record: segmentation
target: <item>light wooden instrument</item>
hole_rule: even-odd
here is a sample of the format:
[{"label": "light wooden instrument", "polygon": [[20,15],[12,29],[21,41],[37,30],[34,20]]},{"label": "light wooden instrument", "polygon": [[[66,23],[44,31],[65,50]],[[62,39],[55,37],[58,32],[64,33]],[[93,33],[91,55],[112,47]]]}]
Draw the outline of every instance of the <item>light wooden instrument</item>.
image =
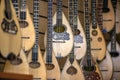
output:
[{"label": "light wooden instrument", "polygon": [[15,57],[16,56],[19,54],[21,47],[21,35],[19,23],[18,23],[14,8],[11,2],[11,0],[1,0],[0,11],[1,15],[0,13],[0,25],[1,23],[0,30],[0,39],[1,37],[0,44],[0,50],[3,57],[7,58],[11,56]]},{"label": "light wooden instrument", "polygon": [[[113,30],[111,32],[111,40],[107,47],[107,48],[111,55],[113,63],[113,74],[111,80],[119,80],[120,78],[119,74],[120,76],[120,64],[117,63],[120,61],[120,47],[116,40],[116,25],[115,23]],[[116,8],[117,0],[114,0],[113,3],[114,11],[116,14]],[[115,16],[116,16],[116,15],[115,14]]]},{"label": "light wooden instrument", "polygon": [[[68,3],[70,3],[69,6],[69,21],[71,28],[75,31],[73,32],[74,36],[74,47],[75,51],[74,49],[75,52],[74,53],[76,57],[77,60],[79,60],[85,55],[86,49],[86,41],[84,31],[80,22],[78,14],[78,2],[74,3],[73,7],[71,4],[71,2]],[[74,7],[74,9],[71,8]],[[74,17],[73,18],[73,19],[70,18]],[[74,26],[71,25],[74,24]]]},{"label": "light wooden instrument", "polygon": [[6,61],[4,69],[4,72],[12,73],[25,74],[29,74],[29,68],[26,56],[23,50],[21,50],[19,56],[15,59],[10,61],[8,60]]},{"label": "light wooden instrument", "polygon": [[116,21],[115,19],[116,23],[116,32],[117,34],[120,33],[120,1],[118,1],[116,7]]},{"label": "light wooden instrument", "polygon": [[[80,67],[75,57],[76,57],[74,53],[76,49],[75,48],[75,43],[73,43],[74,48],[73,46],[71,53],[70,51],[70,54],[67,58],[67,60],[63,68],[61,75],[61,80],[85,80],[84,77],[84,76]],[[69,13],[69,18],[71,21],[70,20],[70,25],[72,28],[73,34],[77,33],[75,32],[76,30],[77,29],[73,27],[77,25],[73,23],[75,22],[74,17],[75,17],[73,13],[74,11],[73,10],[77,7],[75,7],[77,4],[78,0],[69,0],[69,11],[70,15]],[[75,36],[77,35],[73,35]],[[74,38],[75,41],[75,37]]]},{"label": "light wooden instrument", "polygon": [[56,57],[63,57],[67,56],[70,52],[73,46],[72,42],[73,44],[73,36],[72,31],[70,25],[65,16],[63,12],[62,11],[62,0],[59,1],[57,1],[57,12],[54,14],[53,19],[53,34],[52,32],[53,36],[52,38],[53,40],[53,50],[55,54]]},{"label": "light wooden instrument", "polygon": [[[16,14],[18,15],[18,19],[20,24],[22,35],[22,49],[23,47],[24,51],[28,51],[29,50],[33,47],[35,40],[35,32],[33,23],[29,13],[28,6],[26,4],[26,0],[22,0],[18,1],[19,0],[14,0],[14,2],[13,3],[16,10]],[[20,4],[20,9],[18,8],[19,6],[19,4],[18,6],[16,2],[19,2]]]},{"label": "light wooden instrument", "polygon": [[[88,2],[88,0],[85,0],[84,3],[84,10],[85,14],[84,12],[85,16],[84,19],[85,19],[84,23],[85,21],[85,26],[86,40],[87,47],[86,54],[82,59],[80,65],[82,68],[84,74],[85,80],[103,80],[102,77],[102,76],[99,69],[98,65],[95,58],[93,57],[92,56],[91,46],[90,42],[91,44],[90,37],[90,23],[89,19],[90,21],[89,16],[89,10],[88,5],[89,7]],[[95,4],[95,0],[92,0],[92,5],[94,1]]]},{"label": "light wooden instrument", "polygon": [[[103,79],[104,80],[110,80],[112,76],[113,70],[113,66],[111,57],[110,53],[106,50],[106,55],[103,60],[99,62],[99,67],[101,71]],[[103,25],[102,14],[103,4],[103,0],[98,0],[98,9],[97,7],[98,11],[97,9],[98,13],[98,18],[97,16],[98,20],[98,23],[101,30],[102,32],[103,30]],[[104,32],[103,31],[103,33],[104,33]]]},{"label": "light wooden instrument", "polygon": [[48,0],[48,23],[47,32],[47,36],[46,40],[47,38],[46,47],[46,51],[44,55],[44,61],[46,65],[47,73],[47,80],[60,80],[60,69],[56,58],[53,51],[52,46],[53,48],[52,41],[52,34],[53,36],[52,31],[53,31],[52,22],[52,9],[53,1],[52,0]]},{"label": "light wooden instrument", "polygon": [[40,50],[40,48],[38,44],[39,42],[38,43],[39,39],[39,29],[38,31],[39,23],[39,15],[38,17],[39,13],[39,0],[34,0],[33,3],[33,10],[34,8],[33,13],[33,19],[35,30],[36,35],[35,38],[35,42],[33,47],[28,55],[28,59],[29,69],[30,74],[34,75],[33,76],[33,80],[46,80],[46,69],[43,59],[42,54]]},{"label": "light wooden instrument", "polygon": [[104,59],[102,59],[104,60],[100,62],[99,65],[100,70],[103,78],[103,80],[110,80],[112,76],[113,70],[113,63],[111,57],[111,56],[108,51],[106,51],[106,55]]},{"label": "light wooden instrument", "polygon": [[114,26],[115,22],[115,19],[113,7],[111,1],[112,0],[103,0],[103,26],[104,32],[108,32],[112,30]]},{"label": "light wooden instrument", "polygon": [[94,58],[100,61],[101,60],[105,57],[106,53],[106,46],[104,38],[102,33],[100,29],[98,23],[97,25],[96,12],[96,1],[93,1],[93,3],[91,3],[92,11],[91,10],[92,14],[92,23],[90,27],[90,31],[91,41],[91,52]]}]

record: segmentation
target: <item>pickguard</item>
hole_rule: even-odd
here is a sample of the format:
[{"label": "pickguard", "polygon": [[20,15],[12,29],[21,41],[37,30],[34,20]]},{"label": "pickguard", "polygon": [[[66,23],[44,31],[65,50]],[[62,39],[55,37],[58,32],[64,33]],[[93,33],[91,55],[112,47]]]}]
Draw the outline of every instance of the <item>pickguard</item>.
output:
[{"label": "pickguard", "polygon": [[74,38],[74,42],[77,43],[83,43],[83,37],[80,35],[75,35]]},{"label": "pickguard", "polygon": [[69,32],[68,34],[67,32],[59,33],[53,32],[52,35],[53,35],[53,39],[58,40],[69,40],[70,38]]},{"label": "pickguard", "polygon": [[17,34],[18,29],[16,24],[14,20],[13,20],[10,22],[9,22],[5,19],[4,18],[1,24],[2,30],[7,33],[12,34]]}]

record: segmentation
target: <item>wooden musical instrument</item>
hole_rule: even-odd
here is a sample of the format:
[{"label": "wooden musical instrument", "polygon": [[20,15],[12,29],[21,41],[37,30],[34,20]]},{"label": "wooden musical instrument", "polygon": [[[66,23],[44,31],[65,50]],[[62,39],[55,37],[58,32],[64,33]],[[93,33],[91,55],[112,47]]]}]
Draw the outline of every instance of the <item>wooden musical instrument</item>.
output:
[{"label": "wooden musical instrument", "polygon": [[[84,12],[85,16],[84,19],[85,19],[84,23],[85,21],[85,26],[86,40],[87,47],[86,54],[82,59],[80,65],[82,68],[84,74],[85,80],[102,80],[102,77],[97,63],[95,59],[95,57],[94,59],[92,55],[91,52],[92,54],[91,48],[91,44],[89,43],[91,43],[90,39],[91,41],[90,34],[90,23],[89,19],[90,21],[89,16],[89,10],[88,5],[89,7],[88,2],[88,0],[85,0],[84,3],[84,10],[85,14]],[[93,2],[95,1],[92,1],[92,8],[93,6]]]},{"label": "wooden musical instrument", "polygon": [[91,41],[91,52],[94,58],[100,61],[101,60],[105,57],[106,53],[106,46],[104,38],[102,33],[97,22],[96,13],[96,0],[94,0],[94,2],[93,0],[91,4],[92,10],[91,8],[92,18],[92,23],[90,27],[90,31]]},{"label": "wooden musical instrument", "polygon": [[[19,0],[20,5],[17,6],[16,2],[14,1],[13,3],[16,10],[16,14],[18,14],[18,18],[21,29],[22,35],[22,48],[25,50],[23,51],[28,51],[29,50],[33,47],[35,40],[35,31],[33,23],[29,13],[28,6],[26,4],[26,0]],[[20,6],[20,9],[17,7]]]},{"label": "wooden musical instrument", "polygon": [[15,59],[10,61],[8,60],[7,59],[4,67],[4,72],[12,73],[25,74],[29,74],[29,68],[26,56],[23,50],[21,50],[19,56]]},{"label": "wooden musical instrument", "polygon": [[14,8],[11,2],[11,0],[1,0],[0,11],[1,15],[0,16],[0,25],[1,23],[0,30],[0,39],[1,37],[0,44],[0,51],[3,57],[8,58],[12,57],[11,56],[15,58],[19,53],[21,48],[21,34],[20,30],[21,32],[20,28],[15,12]]},{"label": "wooden musical instrument", "polygon": [[[120,47],[116,40],[116,25],[115,23],[113,30],[111,32],[111,40],[107,47],[108,51],[109,51],[112,58],[113,64],[113,72],[112,79],[110,80],[119,80],[120,78],[119,74],[120,76],[120,65],[118,63],[120,60]],[[115,12],[116,14],[116,8],[117,0],[113,0],[114,13]],[[116,16],[116,15],[115,14],[115,16]]]},{"label": "wooden musical instrument", "polygon": [[115,22],[116,20],[116,32],[117,34],[120,33],[120,1],[117,1],[116,10],[116,17],[115,15],[116,19]]},{"label": "wooden musical instrument", "polygon": [[52,32],[53,36],[52,38],[53,40],[53,50],[55,54],[56,57],[63,57],[67,56],[70,52],[73,46],[72,42],[73,44],[73,36],[72,31],[70,25],[65,16],[63,12],[62,11],[62,0],[57,0],[57,12],[54,14],[53,19],[53,34]]},{"label": "wooden musical instrument", "polygon": [[103,28],[104,32],[108,32],[112,30],[114,26],[115,22],[115,19],[113,7],[111,1],[112,0],[103,0]]},{"label": "wooden musical instrument", "polygon": [[[86,49],[86,41],[84,31],[80,22],[78,14],[78,2],[75,2],[73,7],[70,3],[69,6],[69,20],[71,28],[74,29],[75,32],[73,32],[74,36],[74,53],[76,57],[77,60],[79,60],[85,55]],[[74,8],[72,11],[71,8],[74,7]],[[73,19],[70,18],[73,16]],[[71,25],[74,23],[74,26]]]},{"label": "wooden musical instrument", "polygon": [[[74,46],[71,52],[70,53],[70,54],[67,58],[67,60],[63,68],[61,75],[61,80],[85,80],[84,77],[84,76],[80,67],[75,57],[76,57],[74,53],[76,49],[75,48],[75,43],[73,43],[73,47]],[[74,24],[76,20],[74,20],[74,16],[75,17],[73,13],[75,8],[77,7],[75,7],[77,4],[78,0],[69,0],[69,14],[70,12],[69,17],[70,25],[72,28],[72,29],[74,36],[77,36],[75,34],[77,33],[75,32],[76,30],[77,29],[72,27],[76,27],[76,24]],[[75,37],[73,38],[75,39]]]},{"label": "wooden musical instrument", "polygon": [[52,0],[48,0],[48,24],[47,31],[47,35],[46,40],[47,38],[46,42],[47,40],[46,45],[46,51],[44,55],[44,61],[46,65],[47,73],[47,80],[60,80],[60,69],[56,58],[54,54],[53,50],[52,46],[53,48],[52,41],[52,34],[53,36],[52,31],[53,31],[52,22],[52,9],[53,1]]},{"label": "wooden musical instrument", "polygon": [[35,38],[35,42],[33,47],[28,55],[28,59],[29,69],[30,74],[34,75],[33,76],[33,80],[46,80],[46,69],[43,59],[42,54],[40,50],[39,44],[38,40],[39,42],[39,28],[38,30],[39,24],[39,15],[38,17],[39,13],[39,0],[34,0],[33,3],[33,19],[35,30],[36,35]]},{"label": "wooden musical instrument", "polygon": [[[99,67],[102,74],[103,80],[110,80],[112,76],[113,70],[113,66],[111,56],[109,52],[107,51],[109,50],[106,50],[106,54],[103,60],[99,62]],[[102,15],[103,1],[104,0],[98,0],[98,9],[97,7],[98,11],[97,9],[98,13],[98,18],[97,16],[99,26],[102,32],[103,28],[103,24]]]}]

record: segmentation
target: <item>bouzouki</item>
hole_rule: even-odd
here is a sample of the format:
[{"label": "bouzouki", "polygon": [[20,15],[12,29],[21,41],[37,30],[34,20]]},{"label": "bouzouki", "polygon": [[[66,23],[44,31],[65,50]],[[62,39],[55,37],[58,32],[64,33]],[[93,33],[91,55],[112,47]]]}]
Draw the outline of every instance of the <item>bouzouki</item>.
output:
[{"label": "bouzouki", "polygon": [[113,7],[111,1],[112,0],[103,0],[103,31],[104,33],[107,32],[111,31],[113,29],[115,21],[115,19]]},{"label": "bouzouki", "polygon": [[[117,63],[120,61],[120,47],[117,41],[116,40],[116,25],[115,23],[113,30],[111,32],[111,41],[108,45],[107,48],[110,53],[111,57],[112,57],[113,65],[113,71],[112,80],[119,80],[120,78],[119,74],[120,76],[120,64]],[[114,13],[115,12],[116,14],[116,8],[117,0],[113,0]],[[115,14],[115,16],[116,16],[116,15]]]},{"label": "bouzouki", "polygon": [[21,7],[19,8],[21,9],[17,8],[16,3],[14,3],[14,6],[16,10],[17,15],[18,13],[18,18],[21,29],[22,37],[22,47],[24,51],[28,51],[29,50],[33,47],[35,40],[35,32],[33,23],[29,13],[28,6],[26,4],[26,0],[19,0],[20,5],[17,5]]},{"label": "bouzouki", "polygon": [[38,45],[39,41],[38,43],[39,39],[39,28],[38,30],[39,26],[39,15],[38,17],[39,13],[39,0],[34,0],[33,3],[33,19],[35,30],[35,35],[36,33],[35,38],[35,42],[31,50],[30,51],[29,55],[28,53],[28,58],[29,70],[30,74],[34,75],[33,76],[33,80],[46,80],[46,69],[43,59],[42,54],[40,50],[39,43]]},{"label": "bouzouki", "polygon": [[21,40],[22,42],[21,37],[21,32],[17,17],[16,16],[14,8],[11,2],[11,0],[1,0],[0,11],[1,15],[0,13],[0,25],[1,23],[0,28],[0,38],[1,36],[0,45],[0,51],[3,57],[8,58],[14,57],[15,59],[15,55],[16,57],[19,53],[21,48]]},{"label": "bouzouki", "polygon": [[85,26],[86,40],[87,48],[85,56],[82,58],[80,65],[82,68],[82,70],[84,74],[85,80],[102,80],[102,77],[97,63],[95,59],[92,55],[91,53],[92,53],[91,49],[91,45],[90,42],[91,44],[90,37],[90,23],[89,19],[90,21],[89,14],[89,10],[88,5],[89,7],[88,2],[88,0],[85,0],[84,3],[84,11],[85,9],[84,13],[85,11],[84,15],[85,13],[85,18],[83,19],[85,19],[84,23],[85,21]]},{"label": "bouzouki", "polygon": [[[73,44],[74,48],[73,46],[71,53],[70,51],[70,54],[67,58],[67,60],[63,68],[61,75],[61,80],[85,80],[84,77],[84,76],[80,67],[75,57],[76,57],[74,53],[75,51],[76,50],[74,45],[76,44],[74,42]],[[71,21],[70,20],[70,25],[72,28],[73,33],[74,35],[78,32],[75,32],[76,30],[77,29],[72,27],[76,27],[76,24],[74,24],[75,20],[74,19],[74,13],[73,15],[74,11],[72,11],[76,8],[73,6],[77,6],[77,2],[79,1],[75,0],[69,0],[69,8],[70,12],[69,10],[70,15],[69,13],[69,18]],[[75,40],[75,37],[74,38]]]},{"label": "bouzouki", "polygon": [[[113,66],[111,56],[108,51],[109,50],[106,50],[106,54],[105,58],[101,61],[99,63],[99,67],[102,74],[103,80],[110,80],[112,76],[113,70]],[[98,0],[98,5],[97,10],[98,8],[98,14],[97,18],[99,26],[102,32],[103,28],[103,23],[102,14],[103,2],[102,1],[104,0]]]},{"label": "bouzouki", "polygon": [[73,36],[71,28],[68,21],[67,20],[63,12],[62,11],[62,0],[57,0],[57,11],[53,17],[53,34],[52,32],[53,38],[52,36],[53,42],[53,50],[54,52],[56,57],[63,57],[67,56],[70,52],[73,46],[72,42],[73,44]]},{"label": "bouzouki", "polygon": [[[4,68],[4,72],[14,73],[25,74],[29,74],[29,69],[26,56],[22,48],[19,54],[15,59],[10,61],[8,60],[6,60]],[[14,0],[14,2],[16,6],[17,9],[18,7],[18,0]]]},{"label": "bouzouki", "polygon": [[92,22],[90,27],[90,31],[91,43],[91,52],[94,58],[100,61],[101,60],[105,57],[106,53],[106,46],[104,38],[102,33],[97,22],[96,13],[96,0],[93,0],[91,3],[92,11],[91,9],[92,17]]},{"label": "bouzouki", "polygon": [[52,46],[53,46],[52,43],[52,34],[53,30],[52,21],[52,9],[53,1],[52,0],[48,0],[48,23],[47,27],[48,25],[47,30],[47,36],[46,40],[47,38],[46,42],[47,40],[46,45],[46,51],[44,55],[44,61],[46,65],[47,73],[47,80],[60,80],[60,69],[56,58],[54,54]]},{"label": "bouzouki", "polygon": [[[77,60],[79,60],[85,55],[86,49],[86,41],[84,31],[80,22],[78,14],[78,4],[77,3],[79,2],[75,2],[74,5],[74,6],[71,6],[71,4],[69,4],[70,6],[69,5],[69,18],[71,18],[72,16],[71,14],[75,15],[74,16],[73,15],[73,19],[69,19],[70,25],[72,29],[74,29],[75,32],[73,32],[74,34],[74,47],[75,51],[74,49],[75,52],[74,53],[76,57]],[[73,11],[71,10],[70,9],[73,7],[74,7]],[[73,22],[74,20],[74,26],[72,26]]]}]

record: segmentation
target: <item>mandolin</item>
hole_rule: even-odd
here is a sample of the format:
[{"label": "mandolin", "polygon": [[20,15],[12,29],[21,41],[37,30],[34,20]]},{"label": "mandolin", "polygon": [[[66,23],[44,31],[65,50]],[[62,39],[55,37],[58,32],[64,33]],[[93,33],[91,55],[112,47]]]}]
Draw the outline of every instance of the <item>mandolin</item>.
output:
[{"label": "mandolin", "polygon": [[47,36],[46,40],[47,38],[46,42],[47,40],[46,44],[47,42],[46,47],[46,51],[44,55],[44,61],[46,65],[47,73],[47,80],[60,80],[60,69],[56,58],[54,54],[53,50],[52,46],[53,48],[52,41],[52,34],[53,36],[52,31],[53,31],[52,22],[52,9],[53,1],[52,0],[48,0],[48,21],[47,32]]},{"label": "mandolin", "polygon": [[[110,34],[111,34],[111,40],[108,45],[107,48],[110,53],[111,57],[112,57],[113,65],[113,72],[112,79],[110,80],[119,80],[120,78],[119,74],[120,76],[120,65],[118,63],[120,60],[120,46],[116,40],[116,24],[115,24],[113,29]],[[116,8],[117,0],[112,0],[113,2],[114,11],[116,14]],[[115,14],[115,16],[116,16],[116,15]]]},{"label": "mandolin", "polygon": [[103,0],[103,32],[105,33],[111,31],[113,28],[115,23],[115,19],[113,7],[111,1],[112,0]]},{"label": "mandolin", "polygon": [[9,61],[10,60],[6,60],[4,68],[4,72],[11,73],[25,74],[29,74],[29,68],[26,56],[23,50],[21,50],[19,56],[16,57],[18,58],[14,58],[16,59]]},{"label": "mandolin", "polygon": [[116,17],[115,15],[116,19],[115,22],[116,20],[116,32],[117,34],[120,33],[120,1],[117,1],[116,10]]},{"label": "mandolin", "polygon": [[[73,46],[71,53],[70,51],[70,54],[67,58],[67,60],[63,68],[61,75],[61,80],[85,80],[84,77],[84,76],[80,67],[75,57],[76,57],[74,51],[75,53],[76,48],[75,50],[75,43],[73,43],[74,48]],[[77,4],[78,0],[69,0],[69,11],[70,15],[69,13],[69,18],[71,21],[70,20],[70,25],[72,28],[73,34],[77,33],[74,31],[77,29],[72,27],[76,27],[76,24],[73,24],[77,21],[74,20],[74,16],[75,17],[73,13],[75,8],[77,7],[74,7],[78,5]],[[74,39],[75,41],[75,36]]]},{"label": "mandolin", "polygon": [[62,0],[57,0],[57,10],[53,17],[53,30],[52,34],[53,38],[52,36],[53,42],[53,50],[55,54],[56,58],[57,56],[58,58],[67,56],[70,52],[73,46],[72,42],[73,44],[73,36],[72,31],[70,25],[65,16],[63,12],[62,11]]},{"label": "mandolin", "polygon": [[[74,47],[75,51],[74,49],[75,52],[74,53],[76,57],[77,60],[79,60],[85,55],[86,49],[86,43],[85,34],[79,19],[78,12],[78,2],[75,2],[73,7],[70,2],[69,7],[69,20],[71,28],[74,29],[74,33],[73,31],[74,37]],[[74,8],[72,11],[71,8],[74,7]],[[73,16],[73,19],[70,18]],[[71,25],[74,24],[74,26]]]},{"label": "mandolin", "polygon": [[[103,60],[99,62],[99,67],[102,74],[103,80],[110,80],[112,76],[113,70],[113,66],[111,56],[109,52],[107,51],[109,50],[106,50],[106,54]],[[103,28],[103,24],[102,15],[102,10],[103,4],[102,0],[98,0],[98,9],[97,7],[98,11],[98,18],[97,16],[99,26],[102,32]]]},{"label": "mandolin", "polygon": [[105,57],[106,53],[106,46],[104,38],[102,33],[97,22],[96,13],[96,0],[92,0],[94,1],[91,1],[91,3],[92,11],[91,9],[92,15],[92,23],[90,27],[90,31],[91,43],[91,52],[94,58],[100,61]]},{"label": "mandolin", "polygon": [[1,15],[0,16],[0,25],[1,23],[0,30],[0,38],[1,36],[0,45],[0,50],[3,57],[10,59],[11,57],[15,57],[14,58],[19,54],[21,47],[21,40],[22,42],[21,37],[21,32],[20,28],[15,12],[14,8],[11,2],[11,0],[1,0],[0,11]]},{"label": "mandolin", "polygon": [[[84,3],[84,10],[85,14],[84,12],[85,16],[84,15],[85,22],[84,20],[85,24],[85,31],[86,35],[84,36],[86,36],[86,40],[87,48],[85,56],[82,58],[80,65],[82,68],[83,73],[85,78],[85,80],[103,80],[102,77],[102,76],[99,69],[98,65],[95,59],[92,55],[91,52],[92,54],[91,47],[91,43],[90,39],[91,41],[90,34],[90,23],[89,10],[88,5],[89,7],[88,2],[88,0],[85,0]],[[93,0],[92,3],[93,5]]]},{"label": "mandolin", "polygon": [[28,53],[28,58],[29,70],[30,74],[34,75],[33,76],[33,80],[46,80],[46,69],[43,59],[42,54],[40,50],[39,44],[38,40],[39,42],[39,28],[38,30],[39,24],[39,15],[38,17],[39,13],[39,0],[34,0],[33,3],[33,19],[35,31],[36,36],[35,34],[35,42],[31,50],[30,51],[29,55]]},{"label": "mandolin", "polygon": [[[26,4],[26,0],[19,0],[20,5],[16,6],[17,4],[16,5],[15,0],[12,0],[15,2],[13,2],[16,12],[16,13],[18,16],[19,23],[21,28],[22,36],[22,47],[24,51],[28,51],[29,50],[33,47],[35,40],[35,31],[33,23],[29,13],[28,6]],[[20,6],[20,10],[19,7],[18,6]]]}]

